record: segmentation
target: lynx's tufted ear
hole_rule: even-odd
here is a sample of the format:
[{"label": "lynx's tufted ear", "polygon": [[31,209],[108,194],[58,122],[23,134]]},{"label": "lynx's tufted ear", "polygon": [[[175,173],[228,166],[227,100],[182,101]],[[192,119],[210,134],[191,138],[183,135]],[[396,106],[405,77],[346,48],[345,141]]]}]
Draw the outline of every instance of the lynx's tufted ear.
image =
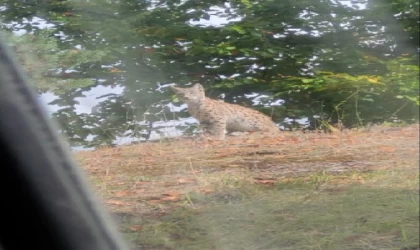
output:
[{"label": "lynx's tufted ear", "polygon": [[201,91],[204,92],[204,87],[199,83],[195,83],[197,84],[193,85],[193,88],[199,90],[201,93]]},{"label": "lynx's tufted ear", "polygon": [[204,88],[200,83],[196,83],[192,88],[197,95],[198,95],[199,99],[204,99],[205,97],[205,92]]}]

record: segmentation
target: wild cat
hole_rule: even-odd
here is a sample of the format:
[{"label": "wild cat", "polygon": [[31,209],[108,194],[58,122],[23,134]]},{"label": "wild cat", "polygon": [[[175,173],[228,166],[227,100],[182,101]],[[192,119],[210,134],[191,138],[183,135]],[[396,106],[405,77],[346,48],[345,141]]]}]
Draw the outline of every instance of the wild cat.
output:
[{"label": "wild cat", "polygon": [[206,133],[210,134],[213,138],[221,140],[225,139],[225,132],[231,133],[234,132],[259,132],[278,133],[280,130],[270,117],[258,111],[235,104],[226,103],[221,101],[211,99],[205,96],[204,87],[198,83],[188,88],[181,88],[169,86],[176,95],[180,101],[188,105],[188,110],[189,114],[200,122]]}]

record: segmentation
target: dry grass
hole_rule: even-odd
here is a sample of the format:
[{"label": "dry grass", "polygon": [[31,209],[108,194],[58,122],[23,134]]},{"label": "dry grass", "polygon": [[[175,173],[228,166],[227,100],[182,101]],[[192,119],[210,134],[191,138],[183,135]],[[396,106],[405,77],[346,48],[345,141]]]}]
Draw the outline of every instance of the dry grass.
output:
[{"label": "dry grass", "polygon": [[418,168],[419,152],[418,125],[395,128],[377,126],[365,131],[349,131],[332,135],[322,134],[285,133],[278,137],[262,137],[257,135],[230,138],[222,142],[183,140],[141,144],[116,148],[105,148],[90,152],[77,152],[76,156],[108,209],[119,216],[121,228],[132,241],[146,249],[405,249],[417,249],[418,243]]}]

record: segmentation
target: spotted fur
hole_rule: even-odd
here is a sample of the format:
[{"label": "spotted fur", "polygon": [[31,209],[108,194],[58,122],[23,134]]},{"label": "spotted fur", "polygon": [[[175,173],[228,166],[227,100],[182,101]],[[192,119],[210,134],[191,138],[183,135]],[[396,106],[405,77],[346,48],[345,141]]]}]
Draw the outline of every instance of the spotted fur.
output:
[{"label": "spotted fur", "polygon": [[174,92],[180,101],[188,105],[188,111],[190,115],[199,121],[201,126],[205,129],[207,133],[216,138],[222,140],[225,138],[226,130],[228,133],[237,132],[259,132],[278,133],[279,129],[271,119],[271,118],[258,111],[235,104],[226,103],[218,100],[211,99],[205,96],[205,92],[203,86],[198,83],[188,88],[180,88],[171,86],[172,91]]}]

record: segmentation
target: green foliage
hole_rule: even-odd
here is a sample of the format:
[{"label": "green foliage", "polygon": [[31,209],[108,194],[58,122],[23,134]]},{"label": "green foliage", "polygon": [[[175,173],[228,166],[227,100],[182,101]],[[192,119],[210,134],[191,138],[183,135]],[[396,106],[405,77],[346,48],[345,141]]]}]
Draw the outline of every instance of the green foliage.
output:
[{"label": "green foliage", "polygon": [[38,91],[43,92],[50,91],[57,94],[64,93],[70,90],[90,86],[95,83],[92,79],[83,77],[77,78],[71,78],[69,71],[77,71],[80,65],[100,61],[104,53],[98,53],[98,51],[92,51],[80,49],[70,49],[64,50],[59,48],[56,38],[53,36],[54,30],[42,30],[34,34],[14,35],[11,33],[6,33],[9,42],[13,47],[20,62],[30,77],[33,85]]},{"label": "green foliage", "polygon": [[385,84],[390,88],[392,92],[392,96],[399,99],[405,99],[413,103],[413,104],[420,105],[419,96],[419,66],[414,64],[416,63],[412,58],[402,57],[387,62],[386,65],[390,73],[386,74]]},{"label": "green foliage", "polygon": [[[128,127],[132,128],[137,122],[162,120],[167,115],[164,106],[170,100],[170,90],[155,90],[164,83],[176,83],[181,85],[193,82],[200,82],[205,86],[210,97],[219,97],[223,92],[225,101],[251,106],[251,101],[245,94],[255,93],[267,95],[261,106],[283,99],[282,107],[272,109],[257,107],[280,123],[287,117],[296,119],[306,117],[313,121],[319,118],[333,122],[342,121],[346,127],[363,125],[369,122],[380,123],[396,117],[410,123],[418,120],[418,33],[418,0],[369,0],[364,10],[326,1],[248,1],[240,0],[224,1],[216,0],[158,1],[131,0],[120,2],[106,0],[82,1],[43,1],[38,5],[6,0],[0,1],[0,17],[8,23],[8,30],[18,30],[20,25],[33,34],[18,39],[12,43],[32,44],[20,53],[28,55],[33,59],[25,59],[25,66],[39,89],[65,93],[57,103],[62,106],[71,106],[73,110],[75,101],[67,99],[83,96],[80,89],[89,90],[92,86],[92,80],[102,80],[104,86],[121,86],[125,88],[122,95],[98,104],[94,118],[105,122],[99,124],[85,117],[69,118],[77,112],[63,111],[58,115],[64,125],[68,119],[79,121],[78,125],[89,124],[96,129],[79,131],[74,128],[69,129],[69,134],[78,134],[80,138],[93,131],[101,138],[109,137],[111,126],[113,134],[124,134]],[[54,34],[63,33],[60,39],[38,32],[39,28],[23,20],[38,17],[54,25]],[[191,23],[200,20],[210,20],[214,15],[230,20],[224,24],[207,26]],[[69,74],[64,74],[65,70],[75,70]],[[84,49],[75,49],[76,44]],[[122,127],[120,123],[131,124]],[[127,112],[133,110],[128,117]]]},{"label": "green foliage", "polygon": [[[203,10],[210,8],[210,4],[201,3],[203,7],[185,14],[192,7],[187,4],[171,9],[156,9],[147,15],[132,15],[136,22],[149,24],[147,29],[142,29],[138,36],[146,38],[145,42],[151,46],[158,43],[162,45],[154,51],[162,61],[156,65],[169,77],[177,82],[199,81],[207,85],[217,94],[222,92],[226,94],[226,100],[230,101],[245,93],[270,91],[273,97],[285,100],[286,111],[279,115],[292,117],[322,115],[334,120],[343,120],[347,126],[369,122],[381,122],[393,115],[399,115],[406,120],[419,119],[416,111],[418,104],[417,70],[418,66],[413,58],[411,64],[403,63],[413,71],[405,73],[400,69],[396,70],[389,65],[403,62],[398,58],[408,51],[415,51],[415,47],[406,43],[412,38],[395,32],[391,33],[381,29],[382,25],[392,25],[394,29],[398,24],[395,19],[392,23],[383,16],[377,17],[376,12],[381,10],[390,15],[393,7],[385,2],[370,5],[370,9],[358,10],[321,2],[316,4],[304,2],[297,3],[268,1],[251,4],[236,1],[231,3],[235,8],[237,16],[244,16],[241,20],[219,27],[204,27],[192,26],[186,22],[193,14],[204,19]],[[400,42],[400,50],[392,51],[391,47],[394,42]],[[289,30],[293,28],[307,32],[300,35]],[[307,12],[305,19],[298,17],[303,11]],[[386,38],[383,44],[375,42]],[[151,18],[158,22],[152,26]],[[376,23],[374,27],[367,26],[372,22]],[[155,20],[155,14],[159,14],[159,20]],[[239,102],[248,102],[242,97]],[[312,35],[316,32],[321,32],[318,36]],[[176,65],[167,62],[176,61]],[[402,5],[409,9],[410,5]],[[347,21],[347,26],[341,26]]]},{"label": "green foliage", "polygon": [[[278,92],[277,95],[282,96],[289,95],[294,93],[298,96],[303,96],[315,103],[320,103],[316,114],[324,113],[328,119],[336,121],[340,119],[346,126],[351,126],[355,124],[365,124],[368,122],[374,122],[383,121],[395,116],[407,121],[414,119],[418,119],[419,94],[419,67],[413,64],[413,59],[405,56],[389,60],[383,61],[388,71],[384,76],[372,75],[352,75],[345,73],[340,73],[321,71],[316,72],[315,76],[311,78],[303,77],[289,77],[285,80],[290,82],[289,87],[286,91]],[[279,89],[285,86],[280,84]]]}]

